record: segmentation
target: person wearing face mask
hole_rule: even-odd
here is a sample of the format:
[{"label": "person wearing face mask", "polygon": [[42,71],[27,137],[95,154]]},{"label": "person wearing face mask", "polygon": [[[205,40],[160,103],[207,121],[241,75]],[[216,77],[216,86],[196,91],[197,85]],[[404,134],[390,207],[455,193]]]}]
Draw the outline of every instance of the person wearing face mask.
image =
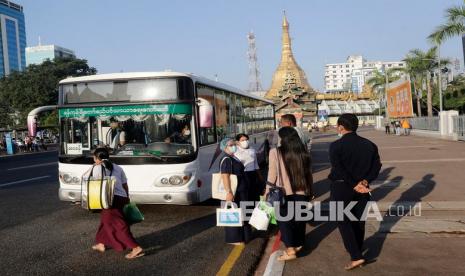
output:
[{"label": "person wearing face mask", "polygon": [[245,168],[245,175],[250,186],[249,200],[254,201],[259,201],[260,197],[264,192],[265,187],[265,183],[259,167],[256,153],[255,149],[249,147],[249,136],[243,133],[236,136],[237,150],[234,155],[237,159],[241,161]]},{"label": "person wearing face mask", "polygon": [[353,114],[342,114],[338,119],[337,124],[338,134],[342,137],[331,144],[329,150],[329,154],[331,166],[331,170],[328,177],[332,182],[330,188],[331,201],[342,202],[345,209],[352,201],[357,204],[349,211],[357,220],[353,221],[345,214],[343,221],[337,221],[338,228],[340,233],[346,250],[350,255],[351,261],[344,269],[349,270],[359,267],[365,263],[365,259],[362,253],[364,249],[365,221],[362,220],[362,215],[370,198],[370,192],[369,183],[376,179],[382,166],[377,146],[372,142],[365,138],[358,136],[356,132],[359,124],[358,118]]},{"label": "person wearing face mask", "polygon": [[191,135],[191,133],[188,125],[186,125],[182,128],[181,132],[176,132],[171,135],[165,139],[165,142],[168,143],[189,144],[190,143]]},{"label": "person wearing face mask", "polygon": [[[234,202],[239,208],[242,201],[247,201],[249,196],[249,186],[245,175],[244,166],[234,155],[237,150],[236,142],[230,138],[224,138],[220,143],[220,149],[225,153],[220,160],[220,171],[224,187],[227,192],[226,201]],[[251,229],[249,224],[244,220],[242,227],[225,227],[225,242],[234,245],[239,245],[249,241],[251,237]],[[238,180],[237,190],[234,195],[231,188],[230,177],[231,174],[236,175]]]}]

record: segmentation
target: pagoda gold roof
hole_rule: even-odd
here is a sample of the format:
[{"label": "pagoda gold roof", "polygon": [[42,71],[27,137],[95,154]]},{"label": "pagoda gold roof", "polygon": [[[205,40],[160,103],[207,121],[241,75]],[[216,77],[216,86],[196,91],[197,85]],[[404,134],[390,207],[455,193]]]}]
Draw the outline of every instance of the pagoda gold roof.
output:
[{"label": "pagoda gold roof", "polygon": [[296,62],[292,52],[291,45],[291,40],[289,34],[289,24],[286,17],[285,12],[284,14],[282,26],[282,44],[281,61],[273,76],[272,80],[272,84],[270,90],[266,93],[265,98],[272,99],[277,96],[279,91],[283,88],[286,79],[289,74],[294,77],[298,86],[303,88],[308,91],[312,90],[312,89],[307,80],[305,73]]}]

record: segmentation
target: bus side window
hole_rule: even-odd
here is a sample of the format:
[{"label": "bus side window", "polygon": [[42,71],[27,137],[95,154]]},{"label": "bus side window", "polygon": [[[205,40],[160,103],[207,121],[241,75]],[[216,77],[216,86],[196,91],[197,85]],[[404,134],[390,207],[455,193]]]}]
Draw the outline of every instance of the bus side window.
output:
[{"label": "bus side window", "polygon": [[[199,127],[199,131],[200,145],[202,146],[216,143],[215,122],[215,120],[213,120],[213,125],[210,127]],[[196,84],[197,93],[197,97],[203,99],[207,101],[212,105],[214,105],[214,89],[211,88],[200,84]],[[215,111],[215,109],[213,113],[214,115]]]}]

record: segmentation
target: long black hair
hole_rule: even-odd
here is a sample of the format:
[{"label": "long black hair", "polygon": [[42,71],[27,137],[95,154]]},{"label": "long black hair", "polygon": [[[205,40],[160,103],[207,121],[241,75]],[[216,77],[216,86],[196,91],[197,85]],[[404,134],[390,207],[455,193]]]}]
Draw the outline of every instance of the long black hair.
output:
[{"label": "long black hair", "polygon": [[282,127],[278,133],[281,140],[279,148],[278,146],[278,151],[281,155],[288,175],[293,192],[300,191],[306,191],[307,195],[312,195],[312,188],[313,180],[311,172],[311,157],[301,140],[296,130],[292,127]]},{"label": "long black hair", "polygon": [[99,160],[104,162],[103,163],[105,168],[111,171],[113,170],[113,165],[111,161],[109,159],[109,152],[107,148],[103,148],[103,147],[101,148],[97,148],[94,152],[94,157]]}]

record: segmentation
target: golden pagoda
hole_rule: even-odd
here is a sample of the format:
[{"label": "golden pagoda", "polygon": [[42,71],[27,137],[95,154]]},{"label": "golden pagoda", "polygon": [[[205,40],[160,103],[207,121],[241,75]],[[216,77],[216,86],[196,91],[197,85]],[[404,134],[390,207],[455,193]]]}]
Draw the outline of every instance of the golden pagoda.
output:
[{"label": "golden pagoda", "polygon": [[297,86],[302,87],[303,89],[308,91],[313,90],[308,83],[307,78],[304,72],[296,62],[293,55],[291,47],[291,40],[289,34],[289,24],[286,18],[285,11],[284,13],[282,27],[282,46],[281,61],[278,67],[273,76],[272,80],[272,84],[270,90],[266,93],[265,98],[271,99],[275,99],[279,96],[278,93],[282,89],[285,84],[287,76],[291,75],[295,78]]}]

